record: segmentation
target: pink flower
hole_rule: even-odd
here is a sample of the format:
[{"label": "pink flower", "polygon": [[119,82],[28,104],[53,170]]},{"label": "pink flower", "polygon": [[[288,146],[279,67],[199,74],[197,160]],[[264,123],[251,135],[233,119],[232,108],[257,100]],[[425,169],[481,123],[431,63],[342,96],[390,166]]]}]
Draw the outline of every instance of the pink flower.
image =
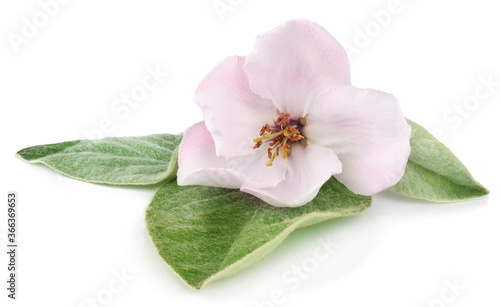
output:
[{"label": "pink flower", "polygon": [[350,85],[349,63],[344,49],[323,27],[306,20],[292,20],[257,38],[254,51],[246,57],[229,57],[214,68],[200,84],[194,98],[202,111],[205,120],[187,129],[179,149],[178,185],[204,185],[239,189],[254,195],[274,206],[293,207],[304,205],[314,198],[323,184],[333,176],[356,194],[371,195],[394,185],[402,178],[410,151],[410,128],[400,110],[397,99],[392,95],[369,89],[358,89]]}]

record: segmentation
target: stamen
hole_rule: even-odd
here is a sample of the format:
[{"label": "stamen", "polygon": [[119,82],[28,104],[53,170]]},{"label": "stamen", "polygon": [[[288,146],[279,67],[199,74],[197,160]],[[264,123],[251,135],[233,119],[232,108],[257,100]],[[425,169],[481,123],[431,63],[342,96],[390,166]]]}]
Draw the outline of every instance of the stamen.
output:
[{"label": "stamen", "polygon": [[277,123],[283,125],[281,126],[286,126],[288,123],[290,119],[290,114],[288,113],[284,115],[280,115],[276,121]]},{"label": "stamen", "polygon": [[286,149],[287,143],[289,139],[290,138],[285,138],[283,144],[282,143],[283,154],[283,158],[287,158],[288,156]]},{"label": "stamen", "polygon": [[276,154],[273,154],[272,156],[266,165],[267,166],[272,166],[272,164],[276,156]]},{"label": "stamen", "polygon": [[270,133],[271,131],[270,126],[267,124],[263,126],[260,131],[259,136],[263,136],[265,132]]},{"label": "stamen", "polygon": [[298,119],[291,119],[290,113],[278,113],[278,118],[274,122],[273,127],[268,124],[263,125],[259,133],[260,137],[253,140],[256,144],[253,148],[256,149],[260,147],[264,142],[269,143],[269,147],[267,151],[269,160],[266,166],[271,166],[276,157],[280,155],[280,150],[282,153],[282,157],[287,158],[291,152],[291,144],[298,141],[303,145],[308,146],[305,138],[300,131],[306,123],[305,117]]},{"label": "stamen", "polygon": [[273,139],[269,145],[270,146],[272,147],[273,146],[279,142],[278,138],[274,138],[276,139]]}]

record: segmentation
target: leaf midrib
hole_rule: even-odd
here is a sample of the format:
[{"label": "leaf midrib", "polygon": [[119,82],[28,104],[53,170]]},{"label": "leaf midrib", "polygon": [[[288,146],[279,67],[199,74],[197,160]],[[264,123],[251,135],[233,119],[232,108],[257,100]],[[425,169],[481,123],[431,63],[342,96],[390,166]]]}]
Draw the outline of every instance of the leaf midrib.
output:
[{"label": "leaf midrib", "polygon": [[44,159],[49,159],[53,157],[65,156],[78,155],[85,155],[106,156],[101,158],[101,159],[106,160],[104,159],[119,158],[121,159],[140,160],[157,162],[156,164],[158,165],[163,164],[167,165],[164,160],[157,159],[153,158],[148,158],[136,156],[122,156],[118,155],[92,152],[86,151],[81,151],[83,152],[58,153],[47,155],[43,157],[31,160],[26,159],[21,156],[20,157],[24,160],[28,162],[39,162]]},{"label": "leaf midrib", "polygon": [[435,174],[441,178],[443,178],[449,180],[458,186],[461,186],[469,188],[479,191],[482,190],[476,186],[480,183],[475,181],[469,173],[467,174],[469,178],[473,181],[469,184],[464,184],[459,182],[454,179],[456,178],[446,176],[435,171],[421,164],[414,161],[410,158],[409,161],[410,162],[415,164],[422,168],[423,168],[434,174]]}]

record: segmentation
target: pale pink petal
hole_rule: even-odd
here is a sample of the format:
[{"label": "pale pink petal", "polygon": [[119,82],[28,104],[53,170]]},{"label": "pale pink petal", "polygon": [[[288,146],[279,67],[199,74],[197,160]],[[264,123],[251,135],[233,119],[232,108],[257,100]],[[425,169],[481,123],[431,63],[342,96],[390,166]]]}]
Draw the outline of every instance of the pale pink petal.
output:
[{"label": "pale pink petal", "polygon": [[253,153],[253,139],[257,137],[261,128],[265,124],[271,124],[273,119],[276,115],[276,110],[271,101],[262,98],[250,90],[247,77],[242,68],[245,59],[237,56],[228,58],[216,66],[200,83],[194,97],[195,102],[200,106],[206,126],[210,132],[215,142],[217,156],[231,157],[240,155]]},{"label": "pale pink petal", "polygon": [[339,86],[324,95],[310,108],[307,119],[307,123],[303,129],[303,134],[307,137],[309,142],[331,148],[338,156],[343,166],[343,172],[335,177],[355,193],[366,195],[372,195],[392,186],[400,180],[404,173],[411,149],[409,141],[411,130],[400,110],[399,103],[394,96],[378,91],[367,89],[358,89],[351,86]]},{"label": "pale pink petal", "polygon": [[255,187],[250,184],[244,184],[240,190],[252,194],[257,197],[274,206],[283,207],[294,207],[301,206],[311,201],[317,195],[322,185],[333,175],[342,172],[342,166],[336,155],[330,149],[317,145],[311,144],[305,147],[295,143],[292,147],[292,151],[288,159],[288,169],[285,179],[274,188],[261,188]]},{"label": "pale pink petal", "polygon": [[350,76],[349,63],[346,53],[340,44],[323,28],[317,24],[303,19],[288,21],[281,26],[269,32],[263,34],[257,38],[254,52],[247,56],[244,68],[249,78],[250,86],[254,92],[268,99],[272,99],[277,109],[283,112],[291,114],[293,118],[298,118],[304,115],[307,105],[315,101],[319,95],[330,89],[334,84],[350,84]]},{"label": "pale pink petal", "polygon": [[215,149],[215,145],[210,133],[203,122],[200,122],[187,129],[179,148],[179,167],[177,175],[178,185],[203,185],[230,188],[239,188],[245,183],[260,187],[274,187],[285,178],[287,163],[287,159],[276,159],[272,167],[267,167],[268,158],[266,149],[262,148],[256,149],[251,154],[227,159],[223,157],[216,156]]}]

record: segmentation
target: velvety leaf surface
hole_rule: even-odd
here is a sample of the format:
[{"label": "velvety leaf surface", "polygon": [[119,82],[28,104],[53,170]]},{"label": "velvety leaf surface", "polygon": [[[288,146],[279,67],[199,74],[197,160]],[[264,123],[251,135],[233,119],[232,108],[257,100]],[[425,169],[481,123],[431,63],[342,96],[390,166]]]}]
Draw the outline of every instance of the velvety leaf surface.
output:
[{"label": "velvety leaf surface", "polygon": [[229,275],[257,261],[272,251],[292,232],[296,229],[337,217],[347,216],[359,213],[368,208],[371,202],[371,197],[356,195],[333,178],[323,185],[318,195],[312,202],[298,208],[281,208],[273,207],[253,196],[236,190],[199,186],[177,186],[175,182],[166,184],[157,191],[146,213],[147,226],[152,240],[160,256],[188,285],[199,289],[209,282]]},{"label": "velvety leaf surface", "polygon": [[98,140],[81,140],[30,147],[22,150],[17,153],[20,158],[30,163],[42,163],[67,176],[88,182],[118,185],[145,185],[157,183],[163,180],[175,178],[177,167],[177,148],[183,135],[158,134],[140,137],[111,137]]},{"label": "velvety leaf surface", "polygon": [[416,198],[439,202],[447,202],[470,199],[486,195],[490,192],[475,180],[466,168],[460,161],[451,151],[435,138],[425,129],[412,121],[408,121],[412,128],[412,132],[410,141],[412,149],[405,173],[401,181],[392,188],[393,191],[407,196]]}]

